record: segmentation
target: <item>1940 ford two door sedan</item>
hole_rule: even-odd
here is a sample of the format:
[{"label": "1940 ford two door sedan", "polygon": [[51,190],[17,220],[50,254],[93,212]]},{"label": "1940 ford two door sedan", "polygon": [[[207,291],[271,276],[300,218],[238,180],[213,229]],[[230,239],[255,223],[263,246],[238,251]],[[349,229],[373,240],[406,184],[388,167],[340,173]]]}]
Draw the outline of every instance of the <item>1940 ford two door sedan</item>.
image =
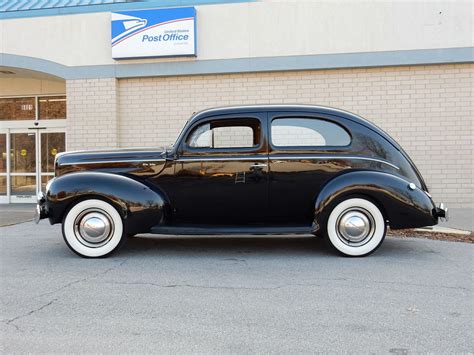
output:
[{"label": "1940 ford two door sedan", "polygon": [[77,254],[87,257],[100,257],[110,254],[129,236],[141,233],[185,235],[232,234],[314,234],[323,236],[340,253],[350,256],[362,256],[373,252],[383,241],[388,225],[393,229],[433,225],[447,216],[447,210],[442,204],[436,207],[418,170],[403,149],[389,136],[376,126],[354,114],[333,108],[305,105],[263,105],[211,109],[195,114],[187,123],[173,146],[166,150],[143,149],[67,152],[58,155],[55,162],[55,178],[48,183],[45,193],[38,196],[37,219],[49,218],[51,224],[61,223],[65,242]]}]

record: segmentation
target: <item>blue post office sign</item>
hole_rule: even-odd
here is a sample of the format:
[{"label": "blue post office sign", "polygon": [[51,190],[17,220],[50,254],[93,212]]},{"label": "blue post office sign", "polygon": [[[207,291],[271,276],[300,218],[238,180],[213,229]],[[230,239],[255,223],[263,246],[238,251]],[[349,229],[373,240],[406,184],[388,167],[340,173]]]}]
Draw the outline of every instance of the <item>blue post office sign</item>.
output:
[{"label": "blue post office sign", "polygon": [[196,55],[196,12],[194,7],[185,7],[187,8],[159,9],[116,12],[111,13],[112,55],[113,59],[128,58],[136,58],[170,56],[192,56]]}]

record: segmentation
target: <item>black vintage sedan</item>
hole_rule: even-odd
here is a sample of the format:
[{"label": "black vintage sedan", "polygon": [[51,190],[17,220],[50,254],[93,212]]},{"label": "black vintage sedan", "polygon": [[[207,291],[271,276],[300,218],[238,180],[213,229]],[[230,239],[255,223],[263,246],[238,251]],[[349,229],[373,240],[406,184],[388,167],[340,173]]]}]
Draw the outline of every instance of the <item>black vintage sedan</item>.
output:
[{"label": "black vintage sedan", "polygon": [[184,235],[235,234],[312,234],[323,236],[338,252],[350,256],[365,256],[376,250],[384,239],[388,225],[393,229],[433,225],[447,216],[447,209],[442,205],[436,207],[419,172],[410,158],[389,135],[373,124],[355,114],[332,108],[308,105],[260,105],[209,109],[195,114],[187,123],[173,146],[167,149],[132,149],[68,152],[57,155],[55,166],[55,177],[47,184],[45,194],[38,195],[37,220],[48,217],[51,224],[61,223],[65,243],[76,253],[85,257],[103,257],[116,250],[128,236],[144,233]]}]

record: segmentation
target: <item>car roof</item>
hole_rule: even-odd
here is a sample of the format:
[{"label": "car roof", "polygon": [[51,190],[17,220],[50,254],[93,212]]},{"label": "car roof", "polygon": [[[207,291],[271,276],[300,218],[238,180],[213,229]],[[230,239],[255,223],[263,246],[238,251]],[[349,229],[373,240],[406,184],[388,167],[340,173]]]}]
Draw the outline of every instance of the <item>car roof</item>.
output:
[{"label": "car roof", "polygon": [[224,106],[206,109],[198,112],[193,115],[193,118],[197,118],[206,115],[206,116],[211,115],[230,114],[240,112],[248,112],[279,111],[299,111],[303,110],[308,111],[319,111],[317,112],[326,111],[337,112],[350,114],[350,112],[330,107],[317,105],[303,104],[255,104],[253,105],[240,105]]},{"label": "car roof", "polygon": [[255,105],[245,105],[225,106],[206,109],[193,114],[188,123],[193,124],[198,121],[207,117],[213,116],[224,115],[239,113],[262,112],[275,112],[280,111],[293,112],[311,112],[332,115],[347,119],[360,124],[384,137],[388,141],[398,149],[401,150],[401,148],[397,142],[384,131],[376,125],[358,115],[348,111],[326,106],[306,104],[259,104]]}]

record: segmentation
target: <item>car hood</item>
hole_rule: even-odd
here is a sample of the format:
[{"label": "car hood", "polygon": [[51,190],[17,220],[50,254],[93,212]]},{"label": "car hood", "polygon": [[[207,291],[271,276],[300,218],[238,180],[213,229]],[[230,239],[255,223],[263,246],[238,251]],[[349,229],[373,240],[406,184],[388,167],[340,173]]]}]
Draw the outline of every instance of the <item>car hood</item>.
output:
[{"label": "car hood", "polygon": [[56,158],[56,162],[58,165],[75,164],[91,164],[101,162],[128,162],[141,160],[145,161],[156,160],[164,160],[166,155],[166,149],[146,148],[129,148],[125,149],[95,150],[74,151],[59,153]]},{"label": "car hood", "polygon": [[160,162],[166,162],[167,149],[147,148],[128,148],[126,149],[94,150],[80,151],[64,152],[57,155],[55,162],[56,175],[62,175],[63,172],[91,170],[106,170],[111,169],[115,170],[128,167],[136,167],[148,163],[153,163],[156,165],[161,165]]}]

